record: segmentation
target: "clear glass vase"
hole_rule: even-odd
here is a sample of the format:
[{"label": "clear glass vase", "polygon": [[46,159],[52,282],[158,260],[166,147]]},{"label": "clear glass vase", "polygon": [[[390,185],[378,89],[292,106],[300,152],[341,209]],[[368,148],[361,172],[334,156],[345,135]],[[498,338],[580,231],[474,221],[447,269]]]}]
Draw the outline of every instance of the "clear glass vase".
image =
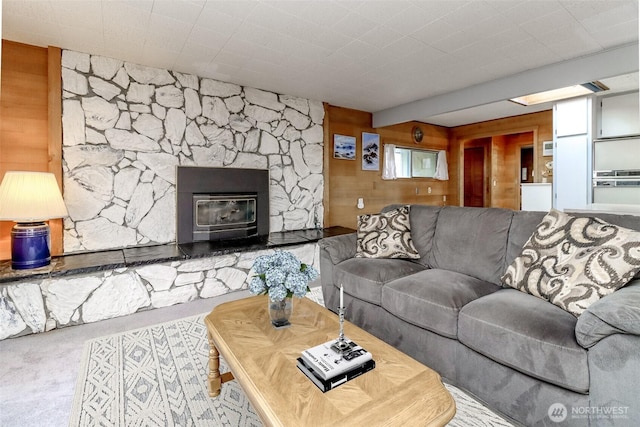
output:
[{"label": "clear glass vase", "polygon": [[280,328],[285,327],[290,325],[289,319],[292,313],[293,309],[293,298],[288,297],[280,301],[272,301],[268,298],[268,310],[272,325],[276,328]]}]

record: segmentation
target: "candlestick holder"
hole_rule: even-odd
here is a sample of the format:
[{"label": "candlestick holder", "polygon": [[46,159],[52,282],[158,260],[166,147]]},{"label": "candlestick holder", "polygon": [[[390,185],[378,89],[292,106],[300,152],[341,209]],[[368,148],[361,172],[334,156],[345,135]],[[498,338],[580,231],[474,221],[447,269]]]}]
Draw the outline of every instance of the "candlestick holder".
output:
[{"label": "candlestick holder", "polygon": [[352,348],[347,340],[344,335],[344,307],[339,307],[338,313],[339,317],[339,334],[338,338],[335,343],[330,347],[338,353],[344,353]]}]

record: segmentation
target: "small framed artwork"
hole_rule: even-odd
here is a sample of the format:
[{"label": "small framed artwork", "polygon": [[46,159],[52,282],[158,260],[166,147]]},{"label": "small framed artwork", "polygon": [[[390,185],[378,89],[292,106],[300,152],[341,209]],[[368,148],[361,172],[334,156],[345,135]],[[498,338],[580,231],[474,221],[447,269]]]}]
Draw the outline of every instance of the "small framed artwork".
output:
[{"label": "small framed artwork", "polygon": [[379,158],[380,138],[379,134],[363,132],[362,135],[362,170],[373,171],[379,171]]},{"label": "small framed artwork", "polygon": [[334,134],[334,144],[333,157],[337,159],[351,160],[355,160],[356,142],[356,137]]}]

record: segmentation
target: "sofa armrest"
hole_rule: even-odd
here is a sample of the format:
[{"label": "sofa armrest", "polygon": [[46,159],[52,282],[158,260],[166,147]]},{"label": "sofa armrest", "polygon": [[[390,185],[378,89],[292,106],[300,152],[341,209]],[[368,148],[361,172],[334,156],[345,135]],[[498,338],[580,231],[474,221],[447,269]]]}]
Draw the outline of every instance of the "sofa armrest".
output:
[{"label": "sofa armrest", "polygon": [[615,334],[625,334],[640,335],[640,279],[635,279],[624,287],[596,302],[583,312],[578,319],[575,329],[576,338],[579,344],[585,348],[591,347],[607,336]]},{"label": "sofa armrest", "polygon": [[325,238],[320,240],[319,243],[320,248],[326,250],[332,263],[335,265],[345,260],[355,257],[357,241],[357,233],[351,233]]}]

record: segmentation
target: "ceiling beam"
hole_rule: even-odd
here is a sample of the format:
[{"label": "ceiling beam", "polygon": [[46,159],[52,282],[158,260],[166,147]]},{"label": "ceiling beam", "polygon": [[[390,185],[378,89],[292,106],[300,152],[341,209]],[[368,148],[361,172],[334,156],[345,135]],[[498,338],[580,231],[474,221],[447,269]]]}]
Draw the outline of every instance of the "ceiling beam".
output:
[{"label": "ceiling beam", "polygon": [[501,101],[524,95],[621,75],[636,72],[639,68],[639,43],[632,43],[605,50],[598,53],[577,58],[526,71],[510,76],[447,93],[407,103],[373,113],[373,128],[382,127],[412,121],[423,121],[428,117]]}]

